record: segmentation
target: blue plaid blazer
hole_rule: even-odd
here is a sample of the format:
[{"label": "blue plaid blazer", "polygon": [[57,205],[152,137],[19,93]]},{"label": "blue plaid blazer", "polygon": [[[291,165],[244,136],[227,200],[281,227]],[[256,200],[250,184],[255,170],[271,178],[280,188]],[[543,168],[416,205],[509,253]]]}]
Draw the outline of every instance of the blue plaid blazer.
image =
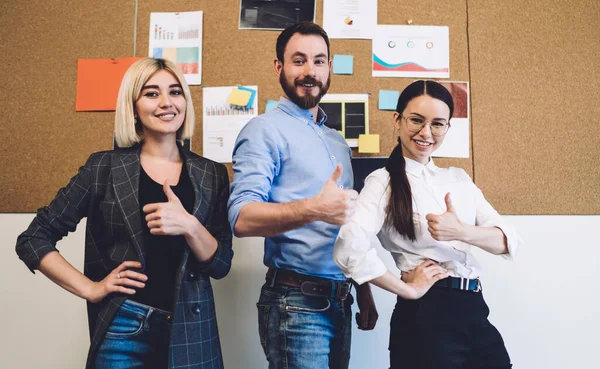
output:
[{"label": "blue plaid blazer", "polygon": [[[65,188],[60,189],[51,204],[38,210],[37,214],[27,230],[18,237],[16,251],[32,272],[37,268],[42,257],[48,253],[56,250],[56,242],[74,230],[81,218],[87,217],[85,249],[84,274],[92,280],[99,281],[125,260],[139,260],[145,268],[145,256],[142,228],[143,216],[140,211],[138,196],[140,165],[140,144],[130,148],[94,153]],[[223,369],[222,356],[216,319],[213,292],[209,277],[220,279],[229,272],[233,255],[231,230],[228,223],[227,204],[229,193],[228,173],[224,165],[212,161],[180,148],[195,194],[193,214],[219,242],[216,253],[211,262],[200,264],[186,247],[177,275],[176,284],[176,301],[169,353],[169,368]],[[98,304],[88,303],[88,317],[91,345],[88,355],[86,368],[93,368],[97,351],[116,312],[127,296],[120,294],[111,294]]]}]

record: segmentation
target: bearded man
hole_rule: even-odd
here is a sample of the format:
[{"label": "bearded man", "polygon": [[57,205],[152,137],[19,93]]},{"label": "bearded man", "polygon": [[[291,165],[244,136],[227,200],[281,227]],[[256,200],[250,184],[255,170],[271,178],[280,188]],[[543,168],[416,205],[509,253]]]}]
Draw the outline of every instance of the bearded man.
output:
[{"label": "bearded man", "polygon": [[[277,39],[274,66],[284,93],[276,108],[251,120],[240,132],[233,151],[233,167],[234,175],[228,207],[231,227],[236,237],[265,236],[264,264],[269,268],[258,303],[259,335],[270,369],[289,368],[301,369],[318,368],[347,369],[350,357],[352,285],[332,259],[333,246],[340,227],[352,214],[357,194],[354,190],[350,149],[340,133],[323,125],[327,118],[318,104],[329,88],[332,66],[328,36],[321,27],[311,22],[303,22],[284,29]],[[378,316],[368,283],[356,287],[360,313],[356,314],[359,329],[373,329]]]}]

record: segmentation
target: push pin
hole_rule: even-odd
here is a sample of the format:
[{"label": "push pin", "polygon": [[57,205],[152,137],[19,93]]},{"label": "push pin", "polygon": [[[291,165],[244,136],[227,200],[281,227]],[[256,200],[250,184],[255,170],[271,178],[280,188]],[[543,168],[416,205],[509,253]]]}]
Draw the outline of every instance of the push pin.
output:
[{"label": "push pin", "polygon": [[407,22],[408,25],[412,25],[413,22],[412,19],[408,19]]}]

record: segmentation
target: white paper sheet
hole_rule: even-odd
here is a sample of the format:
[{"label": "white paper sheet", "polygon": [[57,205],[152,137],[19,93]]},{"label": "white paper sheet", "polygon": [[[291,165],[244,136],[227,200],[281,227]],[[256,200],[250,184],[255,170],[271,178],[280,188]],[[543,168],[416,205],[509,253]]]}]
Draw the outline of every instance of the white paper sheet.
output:
[{"label": "white paper sheet", "polygon": [[434,157],[442,157],[465,158],[469,158],[470,138],[470,108],[469,83],[465,81],[444,81],[440,83],[449,90],[453,97],[454,103],[454,112],[453,117],[450,121],[451,127],[450,127],[443,143],[433,154]]},{"label": "white paper sheet", "polygon": [[430,78],[449,78],[449,30],[447,26],[414,26],[378,25],[372,44],[372,77],[407,77]]},{"label": "white paper sheet", "polygon": [[202,61],[202,45],[203,11],[194,11],[196,12],[172,13],[151,13],[150,18],[149,41],[149,57],[168,59],[177,65],[180,71],[184,74],[186,81],[189,85],[201,85]]},{"label": "white paper sheet", "polygon": [[258,101],[258,86],[242,86],[256,91],[252,105],[248,108],[241,108],[230,105],[227,102],[232,90],[239,88],[236,86],[230,86],[228,87],[203,87],[203,156],[215,161],[223,163],[228,163],[232,162],[232,154],[234,145],[238,135],[241,130],[250,120],[258,115],[257,101]]},{"label": "white paper sheet", "polygon": [[463,118],[451,118],[451,127],[448,131],[442,145],[434,152],[432,156],[437,157],[469,158],[469,135],[470,137],[469,119]]},{"label": "white paper sheet", "polygon": [[330,39],[338,38],[357,39],[372,39],[377,25],[377,0],[324,0],[323,11],[323,27],[327,33]]}]

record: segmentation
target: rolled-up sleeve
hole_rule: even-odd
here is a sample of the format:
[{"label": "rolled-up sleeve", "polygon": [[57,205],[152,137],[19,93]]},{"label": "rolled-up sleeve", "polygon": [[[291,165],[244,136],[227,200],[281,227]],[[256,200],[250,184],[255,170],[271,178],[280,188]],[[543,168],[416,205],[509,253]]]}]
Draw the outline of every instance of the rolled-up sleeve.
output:
[{"label": "rolled-up sleeve", "polygon": [[485,198],[482,192],[473,182],[465,171],[463,175],[467,177],[475,197],[476,213],[476,220],[475,225],[485,227],[497,227],[503,232],[507,240],[507,245],[508,253],[500,255],[503,257],[510,260],[514,260],[519,248],[523,241],[513,226],[504,221],[501,216]]},{"label": "rolled-up sleeve", "polygon": [[246,204],[253,202],[268,202],[273,180],[279,171],[281,163],[280,150],[274,137],[274,132],[269,123],[258,117],[250,121],[241,131],[236,141],[233,152],[233,178],[228,206],[229,223],[233,233],[241,210]]},{"label": "rolled-up sleeve", "polygon": [[333,256],[336,263],[348,278],[353,278],[359,285],[386,274],[387,268],[377,254],[377,250],[373,246],[372,242],[378,242],[376,236],[383,226],[385,219],[385,211],[388,201],[387,180],[376,172],[368,176],[365,181],[365,185],[358,198],[355,213],[347,223],[342,226],[335,243]]}]

